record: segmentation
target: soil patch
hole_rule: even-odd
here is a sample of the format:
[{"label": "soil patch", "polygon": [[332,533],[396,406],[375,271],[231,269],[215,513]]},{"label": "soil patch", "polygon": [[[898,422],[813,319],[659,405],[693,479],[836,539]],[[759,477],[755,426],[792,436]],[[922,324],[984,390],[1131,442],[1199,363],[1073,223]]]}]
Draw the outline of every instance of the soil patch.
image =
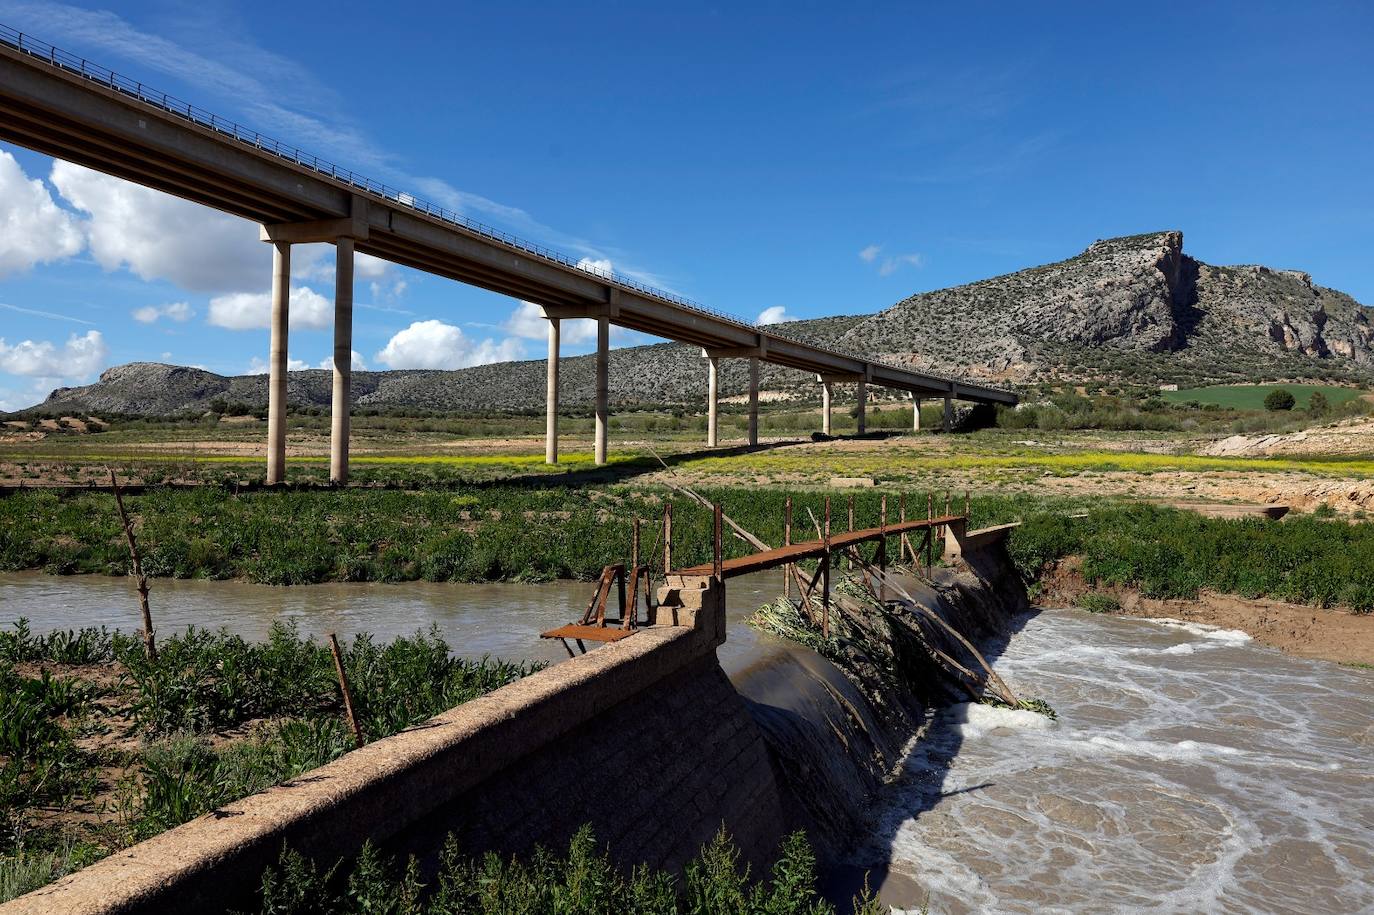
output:
[{"label": "soil patch", "polygon": [[1084,579],[1074,557],[1058,563],[1041,578],[1042,590],[1037,603],[1053,607],[1077,607],[1085,594],[1092,592],[1110,594],[1120,602],[1120,614],[1141,617],[1167,617],[1244,631],[1257,642],[1296,656],[1353,664],[1374,664],[1374,615],[1288,603],[1269,599],[1247,599],[1236,595],[1204,591],[1194,600],[1144,598],[1136,588],[1097,588]]}]

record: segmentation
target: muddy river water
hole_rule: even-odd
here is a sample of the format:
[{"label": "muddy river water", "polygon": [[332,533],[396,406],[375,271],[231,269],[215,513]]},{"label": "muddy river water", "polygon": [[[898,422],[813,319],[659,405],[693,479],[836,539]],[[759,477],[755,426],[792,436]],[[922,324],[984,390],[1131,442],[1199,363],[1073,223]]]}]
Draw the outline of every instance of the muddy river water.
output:
[{"label": "muddy river water", "polygon": [[[886,873],[889,900],[917,911],[928,897],[931,912],[1374,912],[1374,672],[1288,657],[1253,645],[1242,633],[1174,622],[1102,617],[1074,611],[1047,611],[1028,617],[999,653],[995,666],[1021,694],[1047,699],[1059,719],[981,706],[956,706],[940,713],[884,801],[871,839],[856,852],[852,863]],[[383,639],[435,625],[458,654],[556,661],[565,656],[560,645],[538,640],[538,631],[577,617],[591,593],[586,583],[523,585],[330,585],[295,588],[156,580],[151,602],[160,631],[221,624],[248,637],[262,637],[274,619],[294,618],[303,634],[369,632]],[[138,606],[127,579],[0,574],[0,623],[27,616],[35,630],[96,625],[134,629]],[[731,631],[721,659],[729,673],[755,657],[764,638],[738,622],[779,590],[779,578],[767,575],[730,583]]]}]

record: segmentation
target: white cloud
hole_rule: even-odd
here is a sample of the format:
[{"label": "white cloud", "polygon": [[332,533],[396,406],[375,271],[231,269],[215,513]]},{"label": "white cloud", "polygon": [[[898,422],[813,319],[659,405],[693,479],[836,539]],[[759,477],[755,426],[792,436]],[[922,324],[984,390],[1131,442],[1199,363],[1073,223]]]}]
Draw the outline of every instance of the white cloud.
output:
[{"label": "white cloud", "polygon": [[[268,374],[270,368],[266,360],[256,356],[251,359],[245,374],[250,375]],[[303,360],[287,358],[287,372],[308,370],[313,367]]]},{"label": "white cloud", "polygon": [[599,258],[595,259],[588,257],[582,257],[577,264],[577,268],[603,277],[610,278],[614,272],[614,267],[611,260],[604,258]]},{"label": "white cloud", "polygon": [[85,245],[76,218],[56,204],[46,186],[39,179],[30,179],[10,153],[0,150],[0,276],[25,271],[38,264],[60,260],[78,254]]},{"label": "white cloud", "polygon": [[523,358],[523,347],[519,341],[509,338],[498,342],[492,339],[474,340],[464,335],[460,328],[437,320],[427,320],[413,323],[393,336],[386,346],[376,354],[375,359],[393,369],[452,369]]},{"label": "white cloud", "polygon": [[789,321],[794,320],[793,316],[788,315],[784,306],[779,305],[770,307],[765,309],[760,313],[755,322],[756,325],[766,325],[782,323]]},{"label": "white cloud", "polygon": [[[512,336],[528,340],[547,341],[548,323],[540,306],[529,301],[521,301],[500,328]],[[597,325],[594,319],[565,319],[560,322],[560,345],[575,347],[595,344]],[[638,345],[648,342],[649,338],[642,334],[612,324],[610,328],[610,345],[614,348]]]},{"label": "white cloud", "polygon": [[[353,371],[367,371],[367,366],[363,358],[357,350],[351,350],[351,367]],[[318,368],[332,371],[334,367],[334,362],[332,354],[323,360],[318,366]]]},{"label": "white cloud", "polygon": [[151,324],[164,317],[176,322],[182,323],[188,320],[194,315],[194,311],[187,302],[178,302],[160,306],[146,306],[136,309],[131,312],[134,319],[140,323]]},{"label": "white cloud", "polygon": [[[889,276],[906,266],[917,268],[924,266],[926,258],[922,254],[914,252],[883,257],[878,267],[879,276]],[[884,246],[874,244],[866,247],[859,252],[859,258],[866,263],[877,263]]]},{"label": "white cloud", "polygon": [[884,276],[889,276],[905,266],[909,266],[917,268],[924,266],[925,260],[924,256],[919,253],[912,253],[885,258],[879,269],[879,275]]},{"label": "white cloud", "polygon": [[[271,313],[271,293],[231,293],[211,299],[207,319],[209,324],[233,330],[263,329],[270,327]],[[294,328],[331,328],[333,321],[333,305],[328,299],[308,287],[292,287],[289,299],[289,327]]]},{"label": "white cloud", "polygon": [[99,330],[91,330],[80,336],[73,333],[61,347],[49,341],[25,340],[10,346],[0,337],[0,371],[12,374],[38,378],[57,379],[80,379],[94,374],[102,368],[108,355],[108,349]]},{"label": "white cloud", "polygon": [[144,280],[166,279],[187,290],[215,292],[256,288],[270,278],[271,262],[270,247],[259,242],[257,227],[249,221],[60,160],[54,162],[50,181],[73,207],[89,215],[81,224],[93,256],[103,269],[112,271],[125,267]]}]

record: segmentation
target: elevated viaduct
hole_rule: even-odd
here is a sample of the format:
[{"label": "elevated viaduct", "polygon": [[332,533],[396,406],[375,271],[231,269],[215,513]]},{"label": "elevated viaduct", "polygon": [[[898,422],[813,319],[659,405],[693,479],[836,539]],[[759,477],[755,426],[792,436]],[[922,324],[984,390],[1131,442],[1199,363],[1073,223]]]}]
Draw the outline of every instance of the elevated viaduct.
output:
[{"label": "elevated viaduct", "polygon": [[920,398],[943,398],[947,423],[952,399],[1014,405],[1017,396],[1008,391],[789,339],[774,328],[759,327],[509,235],[282,143],[5,26],[0,26],[0,139],[260,223],[262,240],[273,245],[267,482],[284,482],[291,247],[303,243],[333,243],[336,250],[330,479],[342,483],[348,478],[354,257],[357,252],[539,304],[549,322],[546,460],[558,461],[558,364],[561,320],[583,317],[597,321],[595,424],[595,461],[607,461],[609,325],[616,325],[702,348],[708,372],[708,446],[717,445],[718,364],[721,358],[749,359],[749,443],[758,443],[758,365],[761,360],[814,374],[823,387],[823,431],[830,432],[832,382],[857,383],[858,431],[864,432],[866,389],[870,383],[909,392],[919,409]]}]

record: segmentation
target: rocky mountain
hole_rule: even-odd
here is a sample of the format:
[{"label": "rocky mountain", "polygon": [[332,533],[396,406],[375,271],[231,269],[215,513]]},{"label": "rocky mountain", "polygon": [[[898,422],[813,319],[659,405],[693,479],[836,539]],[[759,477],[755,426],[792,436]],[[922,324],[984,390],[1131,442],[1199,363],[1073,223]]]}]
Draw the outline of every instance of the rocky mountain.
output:
[{"label": "rocky mountain", "polygon": [[[776,326],[780,333],[857,353],[875,355],[920,367],[1011,383],[1105,381],[1150,384],[1320,378],[1368,382],[1374,375],[1374,322],[1370,310],[1346,294],[1314,284],[1307,273],[1256,266],[1213,267],[1184,254],[1182,232],[1171,231],[1098,241],[1068,260],[961,286],[913,295],[876,314],[815,319]],[[454,371],[355,372],[354,391],[359,407],[517,411],[542,409],[545,363],[539,360],[481,366]],[[41,408],[155,414],[205,408],[215,398],[257,405],[266,402],[266,375],[227,377],[191,368],[137,362],[108,370],[95,385],[55,390]],[[698,349],[675,344],[659,344],[611,351],[611,397],[616,404],[696,405],[704,402],[705,366]],[[593,359],[586,355],[563,360],[563,403],[570,408],[587,408],[593,400]],[[290,399],[296,404],[324,406],[331,396],[328,371],[291,372]],[[816,397],[814,380],[798,372],[765,365],[761,381],[774,395]],[[742,359],[722,362],[722,390],[727,396],[744,391],[746,366]]]},{"label": "rocky mountain", "polygon": [[915,295],[856,325],[840,337],[840,347],[884,352],[899,360],[947,371],[963,370],[1013,382],[1041,381],[1053,376],[1068,379],[1114,378],[1151,383],[1371,375],[1374,364],[1374,330],[1369,309],[1342,293],[1316,285],[1306,273],[1257,266],[1213,267],[1184,254],[1182,233],[1174,231],[1098,241],[1068,260],[954,288]]}]

